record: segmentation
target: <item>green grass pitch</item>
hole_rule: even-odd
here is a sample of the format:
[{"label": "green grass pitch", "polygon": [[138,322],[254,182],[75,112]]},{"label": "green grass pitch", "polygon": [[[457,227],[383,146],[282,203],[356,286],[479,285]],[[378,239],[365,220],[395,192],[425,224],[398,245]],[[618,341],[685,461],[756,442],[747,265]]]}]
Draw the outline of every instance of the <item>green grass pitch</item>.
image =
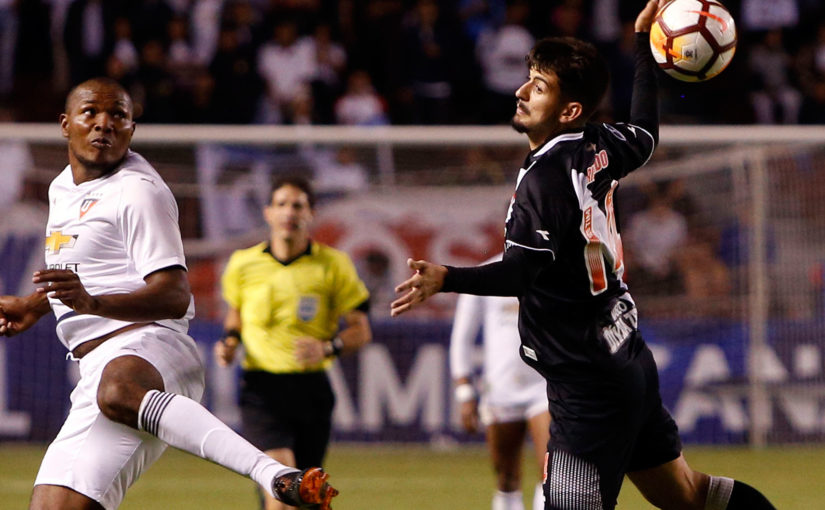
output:
[{"label": "green grass pitch", "polygon": [[[489,508],[494,483],[486,451],[481,445],[462,447],[445,451],[416,446],[397,446],[381,445],[359,446],[338,444],[332,446],[326,466],[331,475],[331,482],[342,491],[334,505],[334,510],[475,510]],[[757,451],[741,448],[687,447],[684,455],[695,469],[741,479],[761,489],[780,510],[810,510],[825,507],[825,445],[773,447]],[[238,475],[184,453],[170,449],[137,483],[127,494],[121,510],[174,510],[257,509],[257,502],[252,483]],[[19,510],[27,508],[31,488],[44,447],[13,444],[0,444],[0,510]],[[626,483],[620,496],[618,508],[630,510],[651,508],[630,483]],[[528,510],[537,468],[525,460],[525,499]]]}]

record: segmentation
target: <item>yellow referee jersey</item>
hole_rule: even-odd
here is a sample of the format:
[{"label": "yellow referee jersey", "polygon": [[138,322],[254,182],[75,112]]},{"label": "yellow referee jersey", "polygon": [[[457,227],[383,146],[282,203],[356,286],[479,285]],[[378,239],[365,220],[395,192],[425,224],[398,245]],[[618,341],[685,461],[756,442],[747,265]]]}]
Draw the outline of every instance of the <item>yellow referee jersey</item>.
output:
[{"label": "yellow referee jersey", "polygon": [[303,367],[296,362],[294,352],[295,338],[309,336],[321,339],[331,339],[337,330],[340,317],[368,300],[369,292],[358,276],[353,263],[346,253],[312,241],[308,252],[285,265],[276,259],[269,250],[269,242],[264,242],[252,247],[234,252],[228,262],[222,278],[223,297],[229,305],[240,311],[245,357],[241,366],[246,370],[262,370],[274,373],[291,373],[326,369],[332,363],[329,359],[314,367]]}]

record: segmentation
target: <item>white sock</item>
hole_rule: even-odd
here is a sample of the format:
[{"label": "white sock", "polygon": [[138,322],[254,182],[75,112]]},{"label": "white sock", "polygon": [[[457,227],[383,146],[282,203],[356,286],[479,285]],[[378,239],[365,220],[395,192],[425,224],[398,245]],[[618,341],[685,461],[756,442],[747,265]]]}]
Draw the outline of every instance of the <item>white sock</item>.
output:
[{"label": "white sock", "polygon": [[493,496],[492,505],[492,510],[524,510],[522,495],[522,491],[504,492],[497,490]]},{"label": "white sock", "polygon": [[296,470],[274,460],[248,442],[198,403],[184,396],[154,390],[150,390],[143,398],[138,413],[138,428],[157,437],[169,445],[213,462],[252,479],[272,495],[272,482],[274,478]]},{"label": "white sock", "polygon": [[544,510],[545,506],[545,501],[542,483],[537,483],[534,493],[532,506],[533,510]]},{"label": "white sock", "polygon": [[730,478],[710,476],[708,492],[705,506],[705,510],[726,510],[731,496],[734,484],[734,480]]}]

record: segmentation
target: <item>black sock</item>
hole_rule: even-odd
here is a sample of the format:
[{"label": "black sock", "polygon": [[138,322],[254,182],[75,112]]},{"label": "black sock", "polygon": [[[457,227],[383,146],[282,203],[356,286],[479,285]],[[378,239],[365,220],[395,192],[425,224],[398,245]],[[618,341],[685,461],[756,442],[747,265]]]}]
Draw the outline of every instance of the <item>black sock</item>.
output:
[{"label": "black sock", "polygon": [[777,510],[761,492],[745,483],[738,481],[734,481],[733,487],[727,507],[727,510]]}]

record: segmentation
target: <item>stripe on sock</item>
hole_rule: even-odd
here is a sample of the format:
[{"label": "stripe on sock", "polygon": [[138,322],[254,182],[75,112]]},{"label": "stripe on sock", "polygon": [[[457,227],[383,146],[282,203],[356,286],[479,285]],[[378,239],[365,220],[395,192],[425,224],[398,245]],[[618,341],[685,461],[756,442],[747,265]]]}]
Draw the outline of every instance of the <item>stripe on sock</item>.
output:
[{"label": "stripe on sock", "polygon": [[731,496],[734,484],[734,480],[726,477],[719,477],[711,476],[710,479],[706,501],[705,510],[726,510]]},{"label": "stripe on sock", "polygon": [[153,435],[157,436],[159,423],[164,411],[176,394],[163,392],[155,390],[150,390],[146,395],[139,411],[138,422],[139,429]]}]

